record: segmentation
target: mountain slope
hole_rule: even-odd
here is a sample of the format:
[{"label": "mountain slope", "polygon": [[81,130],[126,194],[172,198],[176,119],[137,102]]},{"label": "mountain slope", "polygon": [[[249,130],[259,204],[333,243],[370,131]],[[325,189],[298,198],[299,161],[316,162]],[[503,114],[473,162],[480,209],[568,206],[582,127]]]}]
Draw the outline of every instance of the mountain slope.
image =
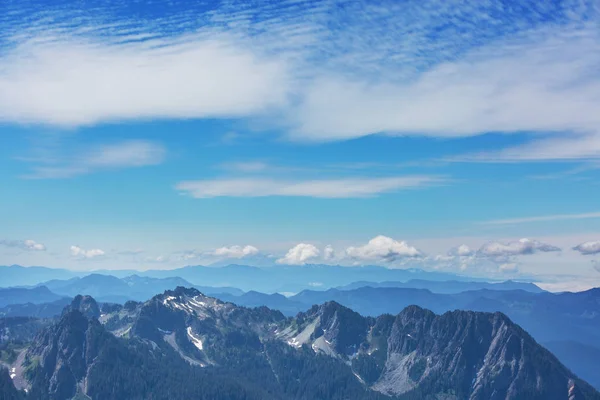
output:
[{"label": "mountain slope", "polygon": [[416,289],[427,289],[434,293],[451,294],[484,289],[493,290],[522,290],[534,293],[540,293],[545,292],[541,288],[532,283],[523,282],[507,281],[494,283],[486,282],[458,281],[454,280],[450,281],[435,281],[427,280],[413,279],[406,282],[390,281],[379,282],[365,281],[354,282],[348,285],[338,287],[339,290],[351,290],[363,287],[371,287],[375,288],[384,287],[407,288]]},{"label": "mountain slope", "polygon": [[57,324],[43,331],[28,350],[26,360],[31,393],[40,396],[51,392],[53,399],[69,399],[78,393],[97,399],[134,398],[183,398],[338,399],[381,399],[394,397],[400,399],[545,399],[600,400],[600,394],[575,376],[530,336],[503,314],[459,311],[439,315],[412,305],[395,316],[365,317],[335,302],[326,302],[292,318],[264,307],[249,309],[208,297],[193,289],[176,288],[146,302],[104,307],[100,319],[87,318],[79,311],[82,304],[88,304],[83,310],[94,309],[91,298],[81,299],[68,309]]},{"label": "mountain slope", "polygon": [[85,395],[93,399],[282,399],[384,399],[383,395],[368,390],[357,380],[348,366],[328,357],[321,357],[308,350],[298,351],[279,341],[271,341],[262,334],[268,333],[271,326],[285,320],[280,312],[263,309],[245,309],[204,296],[192,289],[188,290],[178,289],[164,294],[142,304],[129,303],[125,306],[113,308],[111,315],[105,315],[99,320],[84,317],[74,303],[57,324],[41,333],[28,351],[26,372],[30,381],[30,398],[60,400]]},{"label": "mountain slope", "polygon": [[60,315],[65,306],[67,306],[73,300],[66,297],[55,301],[47,303],[35,304],[31,303],[19,304],[12,304],[4,307],[0,307],[0,317],[25,317],[48,318]]},{"label": "mountain slope", "polygon": [[[67,296],[73,297],[79,294],[94,296],[98,301],[123,303],[129,300],[142,301],[146,301],[158,293],[174,289],[179,286],[192,287],[192,284],[181,278],[177,277],[155,278],[132,275],[123,278],[119,278],[114,276],[94,273],[80,278],[77,277],[66,280],[54,280],[42,283],[56,293]],[[241,290],[228,287],[198,287],[198,289],[210,294],[225,293],[239,295],[244,294]]]},{"label": "mountain slope", "polygon": [[50,291],[47,287],[43,286],[33,288],[0,288],[0,307],[4,307],[8,305],[29,303],[38,304],[50,302],[58,300],[64,297]]}]

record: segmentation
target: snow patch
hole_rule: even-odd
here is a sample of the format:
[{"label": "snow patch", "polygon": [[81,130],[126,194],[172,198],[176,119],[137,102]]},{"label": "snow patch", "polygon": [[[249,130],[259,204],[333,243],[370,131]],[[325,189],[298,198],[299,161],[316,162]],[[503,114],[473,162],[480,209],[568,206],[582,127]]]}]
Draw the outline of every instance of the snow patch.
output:
[{"label": "snow patch", "polygon": [[316,352],[320,352],[327,355],[332,357],[336,357],[338,356],[335,351],[331,346],[331,342],[327,341],[324,337],[325,336],[320,336],[322,337],[317,338],[312,345],[313,350]]},{"label": "snow patch", "polygon": [[203,343],[200,339],[193,335],[191,327],[187,327],[187,333],[189,337],[192,342],[196,347],[197,348],[202,351],[203,349]]},{"label": "snow patch", "polygon": [[286,342],[291,346],[296,348],[300,348],[303,344],[307,343],[314,332],[318,323],[321,318],[316,318],[313,322],[306,326],[304,330],[294,337]]}]

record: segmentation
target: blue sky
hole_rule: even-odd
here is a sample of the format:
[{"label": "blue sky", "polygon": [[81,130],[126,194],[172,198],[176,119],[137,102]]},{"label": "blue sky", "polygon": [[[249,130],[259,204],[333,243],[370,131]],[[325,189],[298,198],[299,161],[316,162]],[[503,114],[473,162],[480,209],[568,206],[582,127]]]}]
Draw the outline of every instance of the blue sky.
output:
[{"label": "blue sky", "polygon": [[253,2],[210,2],[192,6],[189,2],[87,2],[84,10],[79,2],[8,1],[0,9],[0,264],[44,265],[82,269],[115,268],[170,268],[190,264],[242,262],[264,265],[316,263],[381,264],[396,268],[417,266],[479,276],[535,279],[555,289],[600,285],[597,256],[600,251],[600,130],[600,4],[596,1],[513,2],[492,0],[470,4],[456,1],[351,2],[319,1]]}]

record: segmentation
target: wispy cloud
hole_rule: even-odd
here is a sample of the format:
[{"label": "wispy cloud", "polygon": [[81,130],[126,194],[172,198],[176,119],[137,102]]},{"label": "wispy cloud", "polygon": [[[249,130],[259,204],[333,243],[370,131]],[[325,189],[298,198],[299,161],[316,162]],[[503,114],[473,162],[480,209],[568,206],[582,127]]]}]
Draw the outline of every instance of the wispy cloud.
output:
[{"label": "wispy cloud", "polygon": [[562,250],[555,246],[535,240],[524,238],[516,241],[506,243],[496,242],[491,242],[484,245],[479,249],[477,253],[479,256],[490,257],[501,257],[524,255],[530,255],[539,252],[557,252]]},{"label": "wispy cloud", "polygon": [[27,41],[19,44],[0,60],[0,120],[28,123],[38,123],[69,127],[95,124],[100,122],[138,119],[236,117],[252,115],[284,102],[286,98],[285,62],[260,57],[228,34],[203,35],[199,34],[175,38],[153,39],[141,42],[111,42],[102,37],[59,37],[51,42]]},{"label": "wispy cloud", "polygon": [[526,7],[505,8],[500,0],[481,2],[383,2],[376,5],[365,1],[343,3],[316,0],[311,2],[247,3],[235,1],[220,3],[208,11],[188,5],[167,18],[143,20],[128,18],[112,21],[110,5],[74,20],[78,23],[65,22],[77,7],[68,3],[57,12],[59,17],[42,19],[25,12],[9,13],[2,21],[0,36],[0,120],[19,123],[36,123],[64,126],[82,126],[108,121],[166,118],[238,118],[269,117],[277,126],[286,128],[291,139],[306,141],[344,140],[378,133],[453,138],[490,133],[536,133],[528,143],[517,147],[465,157],[472,160],[553,160],[597,158],[600,153],[600,98],[600,48],[599,11],[593,2],[531,4]]},{"label": "wispy cloud", "polygon": [[220,168],[232,172],[249,173],[264,172],[272,168],[271,166],[265,162],[261,161],[246,161],[242,162],[234,162],[224,163],[220,165]]},{"label": "wispy cloud", "polygon": [[33,240],[27,239],[29,240],[0,240],[0,245],[13,248],[17,248],[22,250],[31,251],[46,251],[46,246]]},{"label": "wispy cloud", "polygon": [[600,241],[588,241],[590,242],[585,242],[578,245],[573,248],[575,250],[579,252],[584,255],[591,255],[600,254]]},{"label": "wispy cloud", "polygon": [[99,249],[87,249],[87,250],[75,245],[70,247],[70,252],[72,257],[86,259],[91,259],[105,256],[107,254],[103,250]]},{"label": "wispy cloud", "polygon": [[522,224],[526,223],[543,222],[565,220],[591,219],[600,218],[600,212],[590,212],[592,213],[570,214],[562,214],[542,216],[529,217],[509,219],[505,219],[493,220],[481,222],[481,224],[492,225]]},{"label": "wispy cloud", "polygon": [[324,198],[361,198],[374,196],[383,193],[444,183],[444,179],[431,176],[405,176],[403,177],[373,178],[351,178],[304,180],[281,180],[265,178],[253,178],[221,179],[190,181],[181,182],[176,185],[176,190],[196,198],[229,197],[254,197],[277,196],[307,197]]},{"label": "wispy cloud", "polygon": [[27,162],[33,164],[32,172],[23,177],[30,179],[58,179],[69,178],[98,171],[148,166],[160,164],[164,159],[166,150],[162,145],[153,142],[138,140],[107,144],[95,145],[79,149],[73,154],[50,159],[28,159]]}]

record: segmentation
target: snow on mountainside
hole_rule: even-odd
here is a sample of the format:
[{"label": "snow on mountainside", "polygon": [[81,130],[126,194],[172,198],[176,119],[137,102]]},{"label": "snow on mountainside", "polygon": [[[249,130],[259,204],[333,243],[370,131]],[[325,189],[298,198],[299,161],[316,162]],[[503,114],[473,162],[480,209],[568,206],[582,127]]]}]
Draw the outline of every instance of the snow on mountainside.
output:
[{"label": "snow on mountainside", "polygon": [[[600,399],[600,394],[565,368],[553,355],[539,345],[524,331],[503,314],[456,311],[438,315],[416,306],[410,306],[395,316],[365,317],[335,302],[327,302],[291,318],[265,307],[245,308],[204,295],[197,290],[178,287],[142,303],[129,302],[124,306],[103,306],[98,323],[88,310],[95,310],[93,299],[83,298],[65,314],[58,325],[44,331],[28,351],[28,360],[47,366],[36,385],[49,385],[58,393],[91,392],[86,385],[99,377],[90,378],[89,368],[103,352],[88,347],[99,340],[113,344],[102,332],[111,332],[117,343],[131,343],[136,353],[147,347],[152,354],[174,354],[191,368],[199,367],[203,371],[226,371],[227,376],[237,376],[243,380],[260,372],[270,393],[281,393],[281,398],[302,398],[300,392],[290,392],[292,386],[304,380],[313,381],[322,373],[334,375],[345,383],[329,382],[352,398],[362,390],[362,398],[438,399],[570,399]],[[78,310],[88,311],[89,323]],[[335,397],[313,394],[325,399]],[[327,368],[340,372],[323,372]]]}]

